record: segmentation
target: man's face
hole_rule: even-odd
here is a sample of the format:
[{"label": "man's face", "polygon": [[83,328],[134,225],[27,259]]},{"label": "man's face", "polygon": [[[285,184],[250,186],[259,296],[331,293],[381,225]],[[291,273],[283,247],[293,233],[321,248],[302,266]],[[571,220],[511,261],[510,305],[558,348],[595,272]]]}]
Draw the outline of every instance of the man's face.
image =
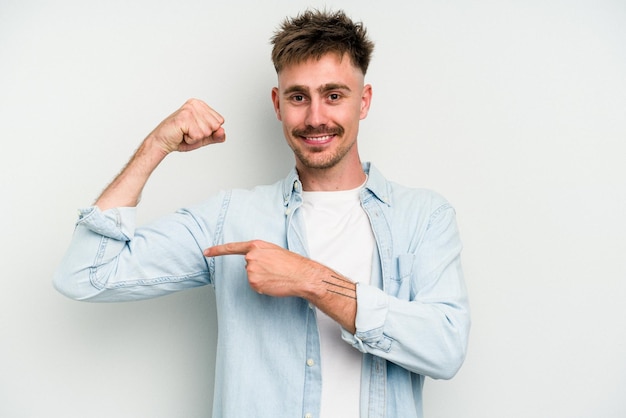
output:
[{"label": "man's face", "polygon": [[358,151],[356,145],[359,121],[367,116],[371,99],[371,85],[364,86],[364,77],[360,69],[353,66],[347,55],[341,59],[337,54],[327,54],[318,60],[313,59],[283,68],[278,75],[278,87],[273,89],[272,98],[278,119],[282,122],[284,134],[296,157],[296,166],[300,169],[325,169],[334,167],[348,157],[357,157],[353,160],[358,161]]}]

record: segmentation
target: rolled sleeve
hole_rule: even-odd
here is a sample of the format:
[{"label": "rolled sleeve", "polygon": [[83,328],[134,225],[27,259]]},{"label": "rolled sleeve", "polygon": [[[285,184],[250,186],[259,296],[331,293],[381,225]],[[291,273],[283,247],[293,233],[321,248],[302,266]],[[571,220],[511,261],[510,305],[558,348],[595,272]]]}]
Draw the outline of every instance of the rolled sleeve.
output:
[{"label": "rolled sleeve", "polygon": [[357,284],[357,311],[355,323],[357,332],[353,335],[344,329],[343,334],[343,339],[362,352],[367,352],[364,344],[376,349],[385,351],[389,349],[391,345],[391,340],[385,336],[383,332],[389,310],[389,296],[379,289],[369,285]]},{"label": "rolled sleeve", "polygon": [[135,229],[136,211],[136,207],[128,207],[114,208],[103,212],[96,206],[92,206],[87,208],[79,209],[79,218],[76,224],[84,226],[92,231],[104,236],[121,241],[129,241],[134,234]]}]

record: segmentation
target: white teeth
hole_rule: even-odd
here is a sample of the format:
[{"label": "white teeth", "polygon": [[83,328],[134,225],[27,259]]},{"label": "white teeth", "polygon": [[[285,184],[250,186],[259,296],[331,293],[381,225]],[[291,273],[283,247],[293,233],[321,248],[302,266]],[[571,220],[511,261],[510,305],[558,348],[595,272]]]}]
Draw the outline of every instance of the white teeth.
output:
[{"label": "white teeth", "polygon": [[316,137],[304,137],[309,141],[313,141],[320,142],[325,141],[331,138],[333,136],[331,135],[326,135],[328,136]]}]

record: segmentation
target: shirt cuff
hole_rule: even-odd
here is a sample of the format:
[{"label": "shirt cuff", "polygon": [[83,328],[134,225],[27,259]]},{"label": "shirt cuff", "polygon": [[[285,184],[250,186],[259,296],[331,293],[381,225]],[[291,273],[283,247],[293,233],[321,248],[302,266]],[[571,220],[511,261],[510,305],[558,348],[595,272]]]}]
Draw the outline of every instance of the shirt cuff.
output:
[{"label": "shirt cuff", "polygon": [[356,329],[354,336],[344,329],[342,331],[342,338],[360,351],[364,353],[368,351],[364,345],[387,351],[390,347],[391,341],[383,334],[384,326],[389,308],[389,296],[383,291],[373,286],[368,285],[358,284],[356,289],[357,295],[357,311],[355,323]]},{"label": "shirt cuff", "polygon": [[77,224],[85,227],[98,234],[121,241],[129,241],[134,234],[136,222],[136,207],[126,207],[114,208],[102,211],[96,206],[92,206],[85,208],[79,209],[79,217]]}]

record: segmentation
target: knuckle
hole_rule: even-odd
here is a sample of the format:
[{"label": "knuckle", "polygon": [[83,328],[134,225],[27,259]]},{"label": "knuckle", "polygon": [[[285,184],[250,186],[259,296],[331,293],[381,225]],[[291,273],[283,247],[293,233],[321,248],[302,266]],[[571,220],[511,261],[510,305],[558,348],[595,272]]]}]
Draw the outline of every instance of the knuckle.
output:
[{"label": "knuckle", "polygon": [[184,104],[183,106],[194,106],[201,102],[199,101],[201,100],[194,98],[189,98]]},{"label": "knuckle", "polygon": [[250,247],[253,249],[257,249],[262,248],[263,242],[262,240],[256,239],[251,241],[250,242]]}]

